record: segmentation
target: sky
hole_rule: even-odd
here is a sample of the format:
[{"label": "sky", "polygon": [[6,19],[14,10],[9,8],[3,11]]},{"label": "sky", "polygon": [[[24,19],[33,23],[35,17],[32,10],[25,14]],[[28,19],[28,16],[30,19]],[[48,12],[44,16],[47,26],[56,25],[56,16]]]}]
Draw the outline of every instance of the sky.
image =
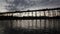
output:
[{"label": "sky", "polygon": [[20,10],[31,10],[40,9],[49,8],[53,8],[60,7],[60,0],[0,0],[0,12],[4,12],[16,10],[22,11]]}]

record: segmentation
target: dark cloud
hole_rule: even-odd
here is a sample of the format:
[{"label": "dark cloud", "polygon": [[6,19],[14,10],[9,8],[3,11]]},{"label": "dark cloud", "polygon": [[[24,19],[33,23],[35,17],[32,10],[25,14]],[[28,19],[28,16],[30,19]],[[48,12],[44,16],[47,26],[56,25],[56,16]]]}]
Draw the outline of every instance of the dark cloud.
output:
[{"label": "dark cloud", "polygon": [[[22,10],[30,8],[33,9],[31,8],[36,9],[34,8],[40,9],[46,7],[44,8],[56,7],[60,7],[60,0],[16,0],[12,1],[12,0],[8,3],[11,4],[7,6],[8,11],[9,10]],[[38,8],[39,7],[41,8]],[[8,8],[9,8],[10,9],[8,9]]]}]

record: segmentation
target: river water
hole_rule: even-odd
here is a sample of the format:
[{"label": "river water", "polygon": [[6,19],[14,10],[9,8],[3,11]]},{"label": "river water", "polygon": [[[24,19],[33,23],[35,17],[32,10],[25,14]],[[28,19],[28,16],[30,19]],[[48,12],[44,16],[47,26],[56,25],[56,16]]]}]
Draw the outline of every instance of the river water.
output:
[{"label": "river water", "polygon": [[18,29],[22,28],[23,29],[43,29],[47,30],[51,29],[52,31],[54,28],[57,32],[60,28],[60,19],[36,19],[32,20],[0,20],[0,34],[5,34],[4,31],[7,27],[8,28]]}]

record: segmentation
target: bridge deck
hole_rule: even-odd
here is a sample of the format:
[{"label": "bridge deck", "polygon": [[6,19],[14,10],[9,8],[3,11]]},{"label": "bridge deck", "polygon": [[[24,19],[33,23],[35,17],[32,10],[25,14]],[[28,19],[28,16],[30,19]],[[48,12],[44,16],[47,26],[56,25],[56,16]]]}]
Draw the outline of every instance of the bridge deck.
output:
[{"label": "bridge deck", "polygon": [[35,19],[60,19],[60,16],[52,17],[41,16],[39,17],[19,17],[13,16],[15,17],[11,16],[0,16],[0,20],[23,20],[21,19],[25,20],[29,20],[32,19],[30,20]]}]

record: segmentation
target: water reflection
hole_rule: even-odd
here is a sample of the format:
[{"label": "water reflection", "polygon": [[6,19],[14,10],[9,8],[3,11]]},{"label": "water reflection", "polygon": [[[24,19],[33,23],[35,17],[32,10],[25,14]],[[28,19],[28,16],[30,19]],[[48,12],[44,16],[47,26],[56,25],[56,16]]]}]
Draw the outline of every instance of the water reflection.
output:
[{"label": "water reflection", "polygon": [[53,30],[53,29],[58,31],[59,29],[60,31],[60,19],[38,19],[40,20],[36,19],[34,20],[0,20],[0,34],[4,34],[4,30],[8,28],[18,29],[22,29],[20,28],[25,29],[38,29],[49,30]]}]

